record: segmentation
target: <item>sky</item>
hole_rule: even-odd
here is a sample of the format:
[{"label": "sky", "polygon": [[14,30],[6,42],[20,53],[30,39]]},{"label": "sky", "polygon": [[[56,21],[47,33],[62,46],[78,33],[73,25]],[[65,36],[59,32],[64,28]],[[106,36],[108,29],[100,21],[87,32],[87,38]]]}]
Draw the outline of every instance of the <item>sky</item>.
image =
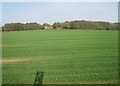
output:
[{"label": "sky", "polygon": [[3,2],[119,2],[119,0],[0,0]]},{"label": "sky", "polygon": [[2,24],[1,22],[0,26],[5,24],[6,23],[11,23],[20,22],[24,23],[31,22],[37,22],[41,24],[46,23],[53,24],[55,22],[62,22],[66,21],[75,20],[99,21],[117,22],[118,20],[118,3],[116,2],[3,2],[2,5]]}]

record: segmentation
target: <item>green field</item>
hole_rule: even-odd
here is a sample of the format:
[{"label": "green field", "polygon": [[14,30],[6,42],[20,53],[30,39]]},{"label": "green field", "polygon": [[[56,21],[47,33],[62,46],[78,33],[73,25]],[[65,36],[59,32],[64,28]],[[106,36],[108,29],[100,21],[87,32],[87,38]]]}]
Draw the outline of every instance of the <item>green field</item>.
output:
[{"label": "green field", "polygon": [[2,47],[3,49],[2,54],[3,52],[3,84],[33,84],[35,76],[37,71],[43,71],[44,75],[43,84],[96,84],[113,84],[117,83],[118,73],[117,75],[118,61],[118,33],[117,31],[97,30],[37,30],[27,31],[3,32],[3,42]]}]

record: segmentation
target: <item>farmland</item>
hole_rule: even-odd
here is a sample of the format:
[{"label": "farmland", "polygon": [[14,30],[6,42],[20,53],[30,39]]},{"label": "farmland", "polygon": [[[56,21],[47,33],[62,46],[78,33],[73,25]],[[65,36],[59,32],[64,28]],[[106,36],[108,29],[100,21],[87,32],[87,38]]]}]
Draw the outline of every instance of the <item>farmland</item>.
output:
[{"label": "farmland", "polygon": [[39,71],[43,71],[44,73],[43,84],[96,84],[113,84],[117,83],[117,79],[118,75],[117,72],[118,62],[118,32],[114,30],[109,31],[105,30],[31,30],[27,31],[23,31],[3,32],[2,38],[3,36],[2,52],[3,65],[2,63],[3,70],[3,84],[33,84],[36,72]]}]

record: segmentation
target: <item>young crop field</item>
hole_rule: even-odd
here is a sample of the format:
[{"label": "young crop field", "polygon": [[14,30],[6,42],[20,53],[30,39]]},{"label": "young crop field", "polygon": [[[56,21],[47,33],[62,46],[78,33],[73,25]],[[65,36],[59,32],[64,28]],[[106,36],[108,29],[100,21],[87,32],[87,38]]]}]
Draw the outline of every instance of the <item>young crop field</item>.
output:
[{"label": "young crop field", "polygon": [[44,75],[43,80],[43,84],[116,84],[118,80],[118,32],[114,30],[109,31],[105,30],[33,30],[29,31],[25,31],[3,32],[2,35],[3,40],[2,49],[2,69],[2,75],[3,80],[2,83],[5,84],[33,84],[36,74],[37,71],[43,71]]}]

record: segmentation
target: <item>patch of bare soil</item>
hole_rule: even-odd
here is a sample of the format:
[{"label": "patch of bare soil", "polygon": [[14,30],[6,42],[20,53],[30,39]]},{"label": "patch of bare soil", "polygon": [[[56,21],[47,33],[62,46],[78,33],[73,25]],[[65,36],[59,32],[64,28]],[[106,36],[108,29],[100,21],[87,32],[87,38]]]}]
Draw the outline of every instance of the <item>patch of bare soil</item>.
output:
[{"label": "patch of bare soil", "polygon": [[27,61],[29,60],[21,59],[0,59],[0,64],[1,62],[4,63],[8,63],[21,62]]},{"label": "patch of bare soil", "polygon": [[20,45],[8,44],[10,45],[6,44],[4,44],[0,45],[0,46],[5,47],[17,46],[23,46],[25,45]]}]

